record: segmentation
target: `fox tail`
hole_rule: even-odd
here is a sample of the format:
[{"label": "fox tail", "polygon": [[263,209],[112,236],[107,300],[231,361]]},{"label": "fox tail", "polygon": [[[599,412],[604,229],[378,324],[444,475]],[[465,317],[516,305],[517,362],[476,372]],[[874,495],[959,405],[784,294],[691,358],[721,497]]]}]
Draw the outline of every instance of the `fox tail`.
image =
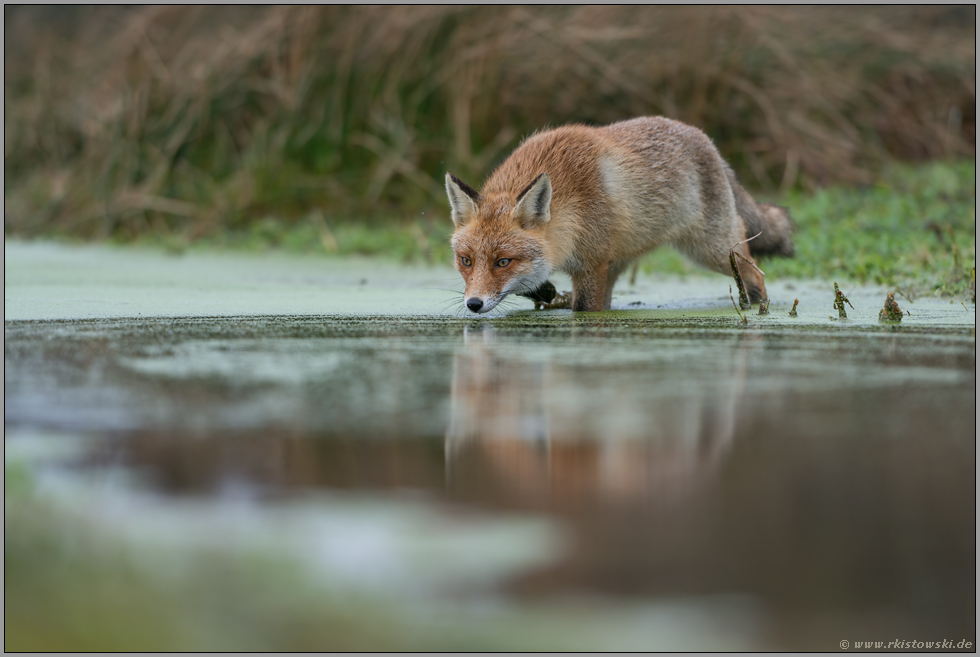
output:
[{"label": "fox tail", "polygon": [[735,197],[736,209],[745,224],[747,238],[762,233],[748,244],[752,256],[773,256],[790,257],[794,256],[794,247],[791,240],[794,225],[787,208],[771,204],[757,203],[738,181],[733,171],[728,169],[727,174]]}]

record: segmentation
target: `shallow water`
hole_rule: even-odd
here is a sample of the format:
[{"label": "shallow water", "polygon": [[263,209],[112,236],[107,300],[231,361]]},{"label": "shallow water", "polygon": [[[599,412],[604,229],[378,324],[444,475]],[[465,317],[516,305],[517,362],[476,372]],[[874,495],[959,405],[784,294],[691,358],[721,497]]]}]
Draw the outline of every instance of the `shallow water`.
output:
[{"label": "shallow water", "polygon": [[[208,549],[233,552],[245,544],[288,556],[329,588],[387,600],[410,616],[420,609],[515,634],[517,647],[612,649],[833,649],[842,641],[942,638],[975,641],[975,319],[941,300],[917,302],[901,326],[877,325],[876,289],[848,292],[857,309],[846,322],[829,320],[811,283],[781,293],[803,296],[799,320],[781,313],[740,325],[726,296],[704,296],[706,281],[628,288],[609,314],[519,311],[489,319],[455,318],[454,310],[387,316],[341,313],[194,317],[24,319],[5,322],[5,460],[31,467],[41,492],[67,513],[124,542],[135,555]],[[682,302],[660,301],[665,286]]]}]

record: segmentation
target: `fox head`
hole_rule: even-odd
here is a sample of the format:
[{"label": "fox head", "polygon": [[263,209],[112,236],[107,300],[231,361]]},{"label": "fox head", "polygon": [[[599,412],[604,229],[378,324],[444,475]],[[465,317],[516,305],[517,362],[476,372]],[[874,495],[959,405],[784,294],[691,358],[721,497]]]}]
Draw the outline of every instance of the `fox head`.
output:
[{"label": "fox head", "polygon": [[446,173],[446,184],[455,230],[451,240],[456,267],[465,281],[464,301],[467,308],[474,313],[486,313],[498,305],[509,293],[532,293],[546,282],[552,269],[546,258],[545,230],[551,217],[550,213],[552,193],[551,181],[547,173],[542,173],[516,196],[501,194],[485,197],[453,175]]}]

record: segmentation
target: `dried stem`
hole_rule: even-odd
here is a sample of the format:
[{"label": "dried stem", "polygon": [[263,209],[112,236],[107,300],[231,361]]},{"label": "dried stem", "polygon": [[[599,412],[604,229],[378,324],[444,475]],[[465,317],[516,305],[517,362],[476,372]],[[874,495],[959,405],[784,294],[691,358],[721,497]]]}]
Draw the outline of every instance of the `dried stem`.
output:
[{"label": "dried stem", "polygon": [[850,306],[853,311],[854,307],[849,300],[840,290],[836,281],[834,284],[835,295],[834,308],[838,311],[840,319],[846,319],[847,315],[844,306],[845,303]]},{"label": "dried stem", "polygon": [[738,267],[734,251],[730,251],[730,263],[733,277],[735,280],[739,293],[739,304],[742,310],[746,310],[751,307]]},{"label": "dried stem", "polygon": [[738,315],[740,318],[742,324],[747,324],[747,316],[743,315],[740,309],[739,310],[739,305],[735,302],[734,297],[732,294],[731,286],[729,285],[730,297]]}]

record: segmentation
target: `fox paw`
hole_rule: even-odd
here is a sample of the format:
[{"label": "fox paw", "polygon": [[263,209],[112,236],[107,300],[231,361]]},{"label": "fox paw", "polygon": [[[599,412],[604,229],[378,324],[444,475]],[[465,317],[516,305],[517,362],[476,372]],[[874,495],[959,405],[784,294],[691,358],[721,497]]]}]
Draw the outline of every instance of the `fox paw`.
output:
[{"label": "fox paw", "polygon": [[529,299],[535,302],[536,308],[538,304],[548,304],[552,302],[558,294],[556,288],[550,281],[547,281],[538,288],[532,292],[518,293],[518,295]]}]

